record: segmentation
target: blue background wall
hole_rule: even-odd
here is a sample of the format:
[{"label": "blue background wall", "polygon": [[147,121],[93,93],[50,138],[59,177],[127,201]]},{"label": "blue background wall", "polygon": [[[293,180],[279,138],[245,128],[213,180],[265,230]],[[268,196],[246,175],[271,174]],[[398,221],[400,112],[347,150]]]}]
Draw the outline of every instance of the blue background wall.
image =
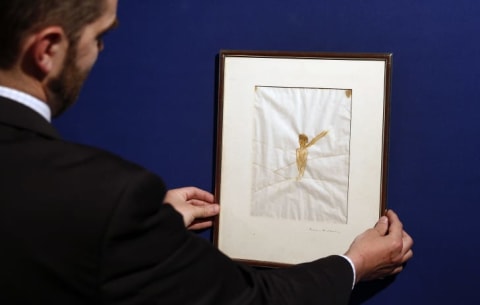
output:
[{"label": "blue background wall", "polygon": [[388,205],[400,214],[406,228],[416,241],[414,258],[392,284],[384,288],[378,283],[360,286],[355,292],[352,303],[377,304],[477,304],[480,239],[479,213],[480,161],[479,153],[480,109],[478,94],[480,75],[480,45],[478,41],[480,25],[480,2],[471,0],[405,0],[401,1],[383,0],[245,0],[241,1],[219,0],[138,0],[120,2],[119,10],[120,28],[107,37],[105,50],[85,87],[78,104],[55,123],[65,138],[111,150],[154,171],[163,177],[170,187],[194,185],[213,191],[216,91],[216,56],[220,49],[282,50],[350,52],[393,52],[393,71]]}]

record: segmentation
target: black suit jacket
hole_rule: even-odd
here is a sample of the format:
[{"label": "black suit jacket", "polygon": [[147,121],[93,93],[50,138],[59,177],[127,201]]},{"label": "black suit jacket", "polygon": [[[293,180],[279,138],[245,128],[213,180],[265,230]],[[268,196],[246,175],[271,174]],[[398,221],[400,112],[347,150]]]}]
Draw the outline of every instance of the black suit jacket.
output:
[{"label": "black suit jacket", "polygon": [[160,178],[140,167],[107,152],[62,140],[52,126],[39,115],[27,107],[0,97],[0,269],[0,304],[62,304],[66,305],[85,304],[213,304],[217,305],[238,304],[347,304],[352,284],[352,269],[342,257],[334,256],[286,269],[258,270],[233,262],[205,241],[185,229],[180,215],[169,205],[162,204],[166,190]]}]

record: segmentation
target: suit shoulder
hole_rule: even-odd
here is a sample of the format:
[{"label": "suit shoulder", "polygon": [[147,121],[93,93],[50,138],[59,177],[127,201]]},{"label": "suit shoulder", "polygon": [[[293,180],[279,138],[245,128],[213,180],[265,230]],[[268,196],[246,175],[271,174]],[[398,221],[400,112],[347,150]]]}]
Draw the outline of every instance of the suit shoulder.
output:
[{"label": "suit shoulder", "polygon": [[64,154],[64,156],[57,156],[55,159],[60,163],[69,164],[73,166],[77,165],[83,168],[97,171],[106,170],[106,171],[111,170],[119,171],[127,173],[130,172],[139,172],[147,171],[145,168],[135,163],[125,159],[118,155],[108,151],[98,148],[92,146],[64,141],[55,141],[56,151],[59,155]]},{"label": "suit shoulder", "polygon": [[82,190],[88,192],[92,190],[110,190],[112,196],[117,192],[130,185],[134,185],[141,181],[151,183],[157,186],[159,190],[165,191],[165,185],[163,181],[160,177],[141,166],[108,151],[87,145],[74,143],[61,140],[52,140],[48,141],[43,141],[32,146],[36,150],[28,158],[22,157],[24,161],[31,162],[29,168],[37,168],[36,173],[44,173],[62,185],[71,189],[68,185],[75,184],[78,191]]}]

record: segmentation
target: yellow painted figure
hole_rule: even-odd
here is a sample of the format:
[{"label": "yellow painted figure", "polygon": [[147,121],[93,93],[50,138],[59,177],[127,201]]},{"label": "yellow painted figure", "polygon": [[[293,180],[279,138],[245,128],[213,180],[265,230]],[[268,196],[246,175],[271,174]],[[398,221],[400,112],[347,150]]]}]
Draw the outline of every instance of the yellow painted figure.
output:
[{"label": "yellow painted figure", "polygon": [[304,134],[300,134],[299,137],[299,148],[296,149],[296,160],[298,172],[297,181],[301,179],[303,177],[307,162],[308,152],[308,147],[312,146],[313,145],[319,140],[328,134],[328,130],[324,130],[319,134],[312,139],[312,141],[308,142],[308,137]]}]

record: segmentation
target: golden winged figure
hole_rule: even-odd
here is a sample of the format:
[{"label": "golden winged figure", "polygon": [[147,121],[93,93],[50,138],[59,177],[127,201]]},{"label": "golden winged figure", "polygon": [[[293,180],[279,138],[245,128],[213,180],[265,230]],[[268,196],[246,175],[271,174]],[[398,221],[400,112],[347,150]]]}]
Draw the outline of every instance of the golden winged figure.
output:
[{"label": "golden winged figure", "polygon": [[296,149],[296,160],[298,172],[297,181],[301,179],[303,177],[307,162],[308,152],[308,148],[313,145],[319,140],[327,135],[328,131],[329,130],[324,130],[316,136],[309,142],[308,141],[308,137],[304,134],[300,134],[299,137],[299,148]]}]

